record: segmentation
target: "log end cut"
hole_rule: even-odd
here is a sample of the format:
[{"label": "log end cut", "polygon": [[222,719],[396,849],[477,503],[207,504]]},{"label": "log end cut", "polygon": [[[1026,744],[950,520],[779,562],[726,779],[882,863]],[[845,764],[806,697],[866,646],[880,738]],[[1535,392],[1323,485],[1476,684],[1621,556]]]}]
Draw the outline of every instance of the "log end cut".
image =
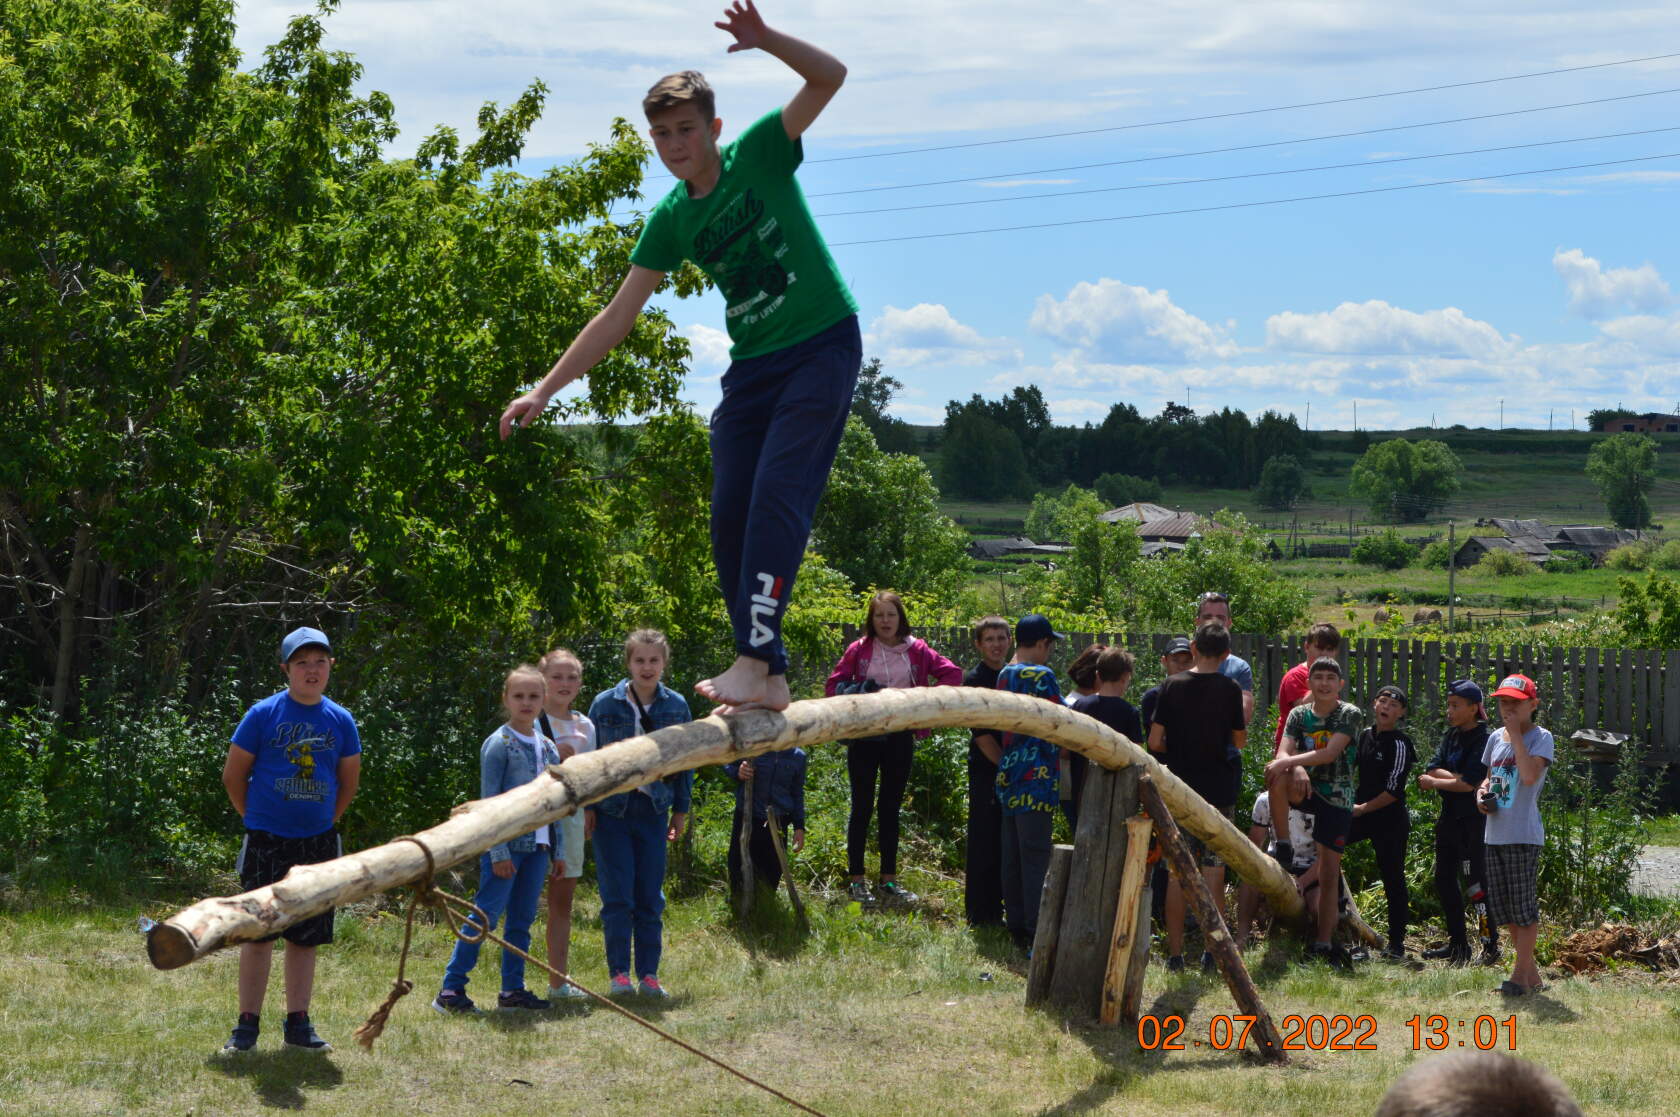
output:
[{"label": "log end cut", "polygon": [[157,970],[168,970],[183,967],[196,959],[197,953],[192,938],[182,929],[170,923],[157,923],[149,930],[147,936],[147,950],[150,962]]}]

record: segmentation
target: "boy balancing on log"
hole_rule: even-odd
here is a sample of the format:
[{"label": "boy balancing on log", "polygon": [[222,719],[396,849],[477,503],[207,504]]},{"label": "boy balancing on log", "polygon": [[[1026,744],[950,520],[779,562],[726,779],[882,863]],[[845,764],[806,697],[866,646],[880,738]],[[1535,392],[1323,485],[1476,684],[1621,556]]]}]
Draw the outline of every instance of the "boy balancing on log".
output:
[{"label": "boy balancing on log", "polygon": [[718,145],[723,122],[715,115],[713,93],[701,74],[686,70],[654,84],[643,103],[656,152],[678,183],[650,212],[625,279],[608,306],[593,318],[537,386],[511,403],[499,421],[502,438],[516,425],[535,420],[558,389],[583,376],[629,333],[640,310],[671,270],[692,259],[726,296],[732,363],[722,379],[723,397],[710,422],[713,461],[712,534],[714,560],[735,636],[737,659],[723,674],[696,683],[696,692],[728,709],[783,709],[790,703],[781,623],[842,432],[862,360],[856,306],[810,214],[794,173],[803,158],[801,137],[841,86],[847,69],[828,53],[766,26],[750,0],[737,1],[717,26],[735,36],[729,52],[759,48],[784,62],[805,82],[786,105],[756,120],[729,144]]}]

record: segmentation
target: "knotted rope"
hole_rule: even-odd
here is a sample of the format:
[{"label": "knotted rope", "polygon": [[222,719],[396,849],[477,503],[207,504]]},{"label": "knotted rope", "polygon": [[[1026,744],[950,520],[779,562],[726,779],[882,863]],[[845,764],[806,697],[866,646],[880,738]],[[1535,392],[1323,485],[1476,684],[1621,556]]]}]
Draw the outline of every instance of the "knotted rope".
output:
[{"label": "knotted rope", "polygon": [[492,942],[550,974],[551,984],[563,982],[574,986],[596,1002],[684,1050],[805,1113],[825,1117],[820,1112],[668,1032],[603,995],[577,982],[573,977],[536,958],[490,931],[487,915],[474,904],[435,886],[435,863],[431,851],[418,837],[404,836],[393,840],[417,844],[427,860],[426,875],[415,885],[406,910],[404,936],[397,976],[387,997],[353,1033],[356,1042],[370,1052],[375,1040],[380,1036],[396,1003],[413,989],[413,983],[404,976],[410,948],[415,912],[421,904],[434,908],[446,919],[456,937],[470,943]]}]

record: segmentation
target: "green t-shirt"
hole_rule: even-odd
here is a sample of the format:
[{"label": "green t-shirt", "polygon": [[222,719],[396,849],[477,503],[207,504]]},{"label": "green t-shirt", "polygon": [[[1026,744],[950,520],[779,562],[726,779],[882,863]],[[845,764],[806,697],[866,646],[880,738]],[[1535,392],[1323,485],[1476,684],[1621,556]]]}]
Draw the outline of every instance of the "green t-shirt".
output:
[{"label": "green t-shirt", "polygon": [[690,198],[686,182],[680,182],[653,207],[631,257],[632,264],[667,273],[691,259],[711,278],[728,302],[726,318],[733,359],[758,356],[802,342],[857,312],[857,306],[815,224],[794,173],[803,158],[801,141],[788,139],[779,108],[758,119],[731,142],[720,147],[721,173],[715,188],[703,198]]},{"label": "green t-shirt", "polygon": [[1325,747],[1335,734],[1346,734],[1351,741],[1333,763],[1306,768],[1314,789],[1335,806],[1350,810],[1354,804],[1357,779],[1357,740],[1363,726],[1363,716],[1358,706],[1341,700],[1335,709],[1323,718],[1316,714],[1310,702],[1296,707],[1288,715],[1284,734],[1297,742],[1297,753]]}]

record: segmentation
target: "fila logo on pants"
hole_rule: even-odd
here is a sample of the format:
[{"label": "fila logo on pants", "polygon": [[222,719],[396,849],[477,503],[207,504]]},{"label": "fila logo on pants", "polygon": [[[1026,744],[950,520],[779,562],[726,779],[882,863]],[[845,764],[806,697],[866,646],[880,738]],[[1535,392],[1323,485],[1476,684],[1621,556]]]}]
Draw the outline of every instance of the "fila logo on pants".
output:
[{"label": "fila logo on pants", "polygon": [[782,588],[782,580],[767,573],[759,573],[760,591],[752,596],[750,614],[752,622],[749,645],[753,647],[759,647],[772,641],[775,636],[766,622],[775,617]]}]

